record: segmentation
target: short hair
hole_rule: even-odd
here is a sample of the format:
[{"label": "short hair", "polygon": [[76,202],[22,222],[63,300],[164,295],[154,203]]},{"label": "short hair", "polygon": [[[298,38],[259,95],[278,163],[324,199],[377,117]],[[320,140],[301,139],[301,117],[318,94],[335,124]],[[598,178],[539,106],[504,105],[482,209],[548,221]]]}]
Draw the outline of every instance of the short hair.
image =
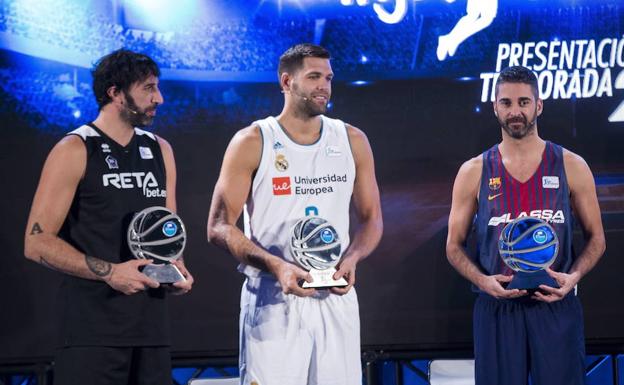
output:
[{"label": "short hair", "polygon": [[98,105],[100,109],[112,101],[106,90],[113,86],[120,90],[127,92],[133,83],[143,81],[152,75],[158,77],[160,76],[160,70],[158,66],[151,58],[146,55],[123,49],[119,49],[99,59],[96,63],[95,67],[91,72],[93,79],[93,91]]},{"label": "short hair", "polygon": [[278,77],[281,79],[282,74],[286,72],[291,74],[301,69],[303,66],[304,59],[308,57],[330,59],[331,57],[330,52],[321,46],[308,43],[301,43],[303,44],[298,44],[291,47],[280,56],[278,70]]},{"label": "short hair", "polygon": [[525,67],[521,66],[511,66],[506,68],[501,71],[495,85],[495,94],[498,95],[498,88],[500,84],[509,83],[519,83],[526,84],[530,85],[536,100],[539,98],[538,84],[538,80],[536,76],[532,71]]}]

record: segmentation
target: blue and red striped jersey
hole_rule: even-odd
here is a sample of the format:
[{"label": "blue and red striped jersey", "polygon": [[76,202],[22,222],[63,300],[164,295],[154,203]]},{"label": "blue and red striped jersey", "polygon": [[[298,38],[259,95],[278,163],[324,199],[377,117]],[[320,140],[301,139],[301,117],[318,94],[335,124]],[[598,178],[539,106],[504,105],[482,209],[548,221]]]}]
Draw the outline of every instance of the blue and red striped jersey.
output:
[{"label": "blue and red striped jersey", "polygon": [[570,204],[570,195],[564,165],[562,146],[546,141],[541,163],[533,175],[525,182],[517,181],[504,167],[498,144],[483,153],[483,164],[477,214],[475,222],[477,241],[477,251],[476,262],[488,275],[501,274],[510,275],[513,271],[505,265],[498,252],[498,242],[500,234],[505,225],[518,217],[529,216],[543,219],[549,223],[555,230],[559,239],[559,251],[555,261],[551,267],[554,271],[569,272],[575,258],[572,247],[572,235],[573,221]]}]

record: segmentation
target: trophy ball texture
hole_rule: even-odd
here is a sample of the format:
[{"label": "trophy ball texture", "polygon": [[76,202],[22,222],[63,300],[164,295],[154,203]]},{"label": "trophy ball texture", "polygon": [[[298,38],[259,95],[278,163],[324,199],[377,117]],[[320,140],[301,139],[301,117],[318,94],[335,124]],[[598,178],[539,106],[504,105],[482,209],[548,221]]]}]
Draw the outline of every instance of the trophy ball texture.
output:
[{"label": "trophy ball texture", "polygon": [[317,217],[307,217],[298,221],[293,228],[291,239],[291,250],[294,258],[301,266],[308,270],[313,269],[324,270],[333,267],[339,262],[341,250],[341,243],[337,231],[327,220]]},{"label": "trophy ball texture", "polygon": [[506,265],[515,271],[526,272],[535,272],[547,268],[555,261],[558,251],[559,241],[556,233],[551,225],[541,219],[530,217],[521,217],[507,224],[502,231],[499,240],[499,253]]}]

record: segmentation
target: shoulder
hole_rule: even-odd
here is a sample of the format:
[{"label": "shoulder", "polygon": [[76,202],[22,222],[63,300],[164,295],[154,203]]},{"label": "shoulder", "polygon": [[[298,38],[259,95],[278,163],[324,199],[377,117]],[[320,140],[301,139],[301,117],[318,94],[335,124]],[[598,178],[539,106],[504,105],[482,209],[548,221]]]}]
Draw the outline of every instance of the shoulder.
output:
[{"label": "shoulder", "polygon": [[480,154],[464,162],[460,167],[458,174],[458,178],[460,175],[470,178],[480,178],[483,166],[483,156]]},{"label": "shoulder", "polygon": [[363,141],[368,142],[368,139],[365,133],[360,129],[350,124],[346,123],[345,124],[345,128],[346,126],[348,136],[351,141]]},{"label": "shoulder", "polygon": [[581,180],[585,179],[590,176],[592,176],[591,171],[586,161],[579,155],[567,149],[563,148],[563,161],[567,179],[569,184],[575,184],[579,179]]},{"label": "shoulder", "polygon": [[260,148],[262,146],[263,138],[262,133],[258,125],[253,124],[240,130],[233,136],[231,144],[242,147],[246,149]]},{"label": "shoulder", "polygon": [[75,134],[69,134],[60,139],[57,143],[52,150],[51,153],[72,159],[77,158],[86,157],[86,149],[85,142],[82,136]]},{"label": "shoulder", "polygon": [[169,142],[167,140],[160,136],[154,134],[154,137],[160,148],[162,153],[165,154],[173,154],[173,149]]}]

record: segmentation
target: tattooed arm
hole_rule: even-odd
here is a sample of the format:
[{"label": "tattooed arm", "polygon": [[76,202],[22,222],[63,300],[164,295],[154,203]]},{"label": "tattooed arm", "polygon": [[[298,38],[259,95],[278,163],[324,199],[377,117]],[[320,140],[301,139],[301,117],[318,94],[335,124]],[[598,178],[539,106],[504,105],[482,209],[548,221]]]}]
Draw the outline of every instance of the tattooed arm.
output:
[{"label": "tattooed arm", "polygon": [[236,225],[251,188],[252,176],[259,165],[262,149],[262,138],[258,127],[252,126],[238,132],[231,141],[225,153],[219,178],[214,191],[208,220],[207,233],[209,241],[230,252],[239,262],[256,267],[262,270],[272,273],[280,283],[283,291],[300,296],[308,296],[314,294],[315,289],[302,289],[297,282],[302,279],[311,281],[311,277],[305,270],[270,253],[248,239]]},{"label": "tattooed arm", "polygon": [[127,294],[131,294],[149,287],[158,287],[158,283],[139,272],[138,267],[150,263],[150,260],[134,260],[118,264],[109,263],[94,256],[87,256],[57,236],[58,232],[66,217],[78,185],[85,172],[86,162],[86,148],[79,137],[71,135],[62,139],[51,151],[44,165],[39,184],[31,208],[25,235],[25,256],[29,259],[48,267],[64,273],[87,279],[104,281],[113,288]]}]

